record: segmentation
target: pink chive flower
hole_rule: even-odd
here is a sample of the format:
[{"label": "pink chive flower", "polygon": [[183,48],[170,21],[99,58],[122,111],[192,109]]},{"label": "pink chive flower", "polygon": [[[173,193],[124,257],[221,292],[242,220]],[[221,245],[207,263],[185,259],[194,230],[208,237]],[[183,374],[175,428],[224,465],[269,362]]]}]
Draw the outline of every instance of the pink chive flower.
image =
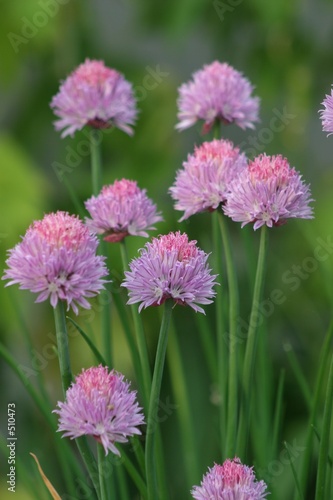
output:
[{"label": "pink chive flower", "polygon": [[331,93],[330,95],[326,94],[325,98],[322,104],[325,107],[319,111],[322,122],[323,130],[324,132],[328,132],[328,136],[329,135],[333,133],[333,89],[331,89]]},{"label": "pink chive flower", "polygon": [[86,125],[96,128],[108,128],[112,126],[117,127],[132,136],[133,132],[130,126],[134,124],[137,114],[136,103],[133,93],[132,85],[118,71],[106,67],[103,61],[99,61],[86,59],[84,63],[78,66],[62,83],[59,92],[52,98],[51,107],[59,118],[55,123],[56,130],[63,130],[62,137],[69,135],[73,136],[76,131],[81,129]]},{"label": "pink chive flower", "polygon": [[34,293],[39,293],[36,302],[40,302],[50,299],[51,305],[55,308],[59,300],[66,301],[69,310],[71,306],[74,312],[78,313],[78,305],[89,310],[91,306],[86,299],[95,296],[104,286],[105,280],[103,279],[108,273],[102,256],[96,256],[98,241],[97,237],[92,235],[89,230],[78,217],[70,215],[66,212],[59,211],[44,216],[43,220],[34,222],[27,231],[21,242],[9,251],[9,257],[6,262],[8,268],[2,278],[11,280],[5,285],[19,284],[21,289],[27,289]]},{"label": "pink chive flower", "polygon": [[127,287],[129,294],[128,304],[140,303],[139,312],[144,308],[160,305],[167,299],[173,299],[176,304],[187,305],[199,312],[204,313],[204,310],[197,304],[210,304],[215,294],[213,287],[217,275],[212,275],[207,263],[208,255],[196,246],[196,241],[189,241],[187,234],[172,233],[155,238],[142,249],[140,257],[131,261],[130,266],[130,271],[125,272],[125,279],[121,286]]},{"label": "pink chive flower", "polygon": [[93,196],[84,203],[92,219],[86,218],[86,225],[94,232],[104,235],[104,240],[111,242],[117,242],[129,235],[149,237],[146,230],[151,230],[156,228],[152,224],[162,220],[160,213],[156,211],[156,206],[146,195],[146,190],[141,190],[135,181],[123,179],[115,181],[112,185],[104,186],[97,197]]},{"label": "pink chive flower", "polygon": [[136,400],[136,391],[130,391],[130,384],[125,380],[123,375],[114,371],[108,372],[108,368],[100,365],[82,371],[66,392],[66,400],[57,404],[58,408],[52,412],[59,414],[59,424],[58,431],[64,433],[63,437],[77,438],[84,435],[90,435],[103,445],[106,455],[110,451],[117,455],[121,455],[114,443],[124,443],[128,441],[128,437],[142,432],[137,428],[144,423],[144,417]]},{"label": "pink chive flower", "polygon": [[213,468],[209,468],[209,472],[204,476],[200,486],[195,486],[191,491],[193,499],[200,500],[209,500],[213,499],[226,500],[259,500],[264,499],[270,493],[266,492],[267,486],[264,481],[257,482],[252,468],[242,464],[238,458],[231,460],[227,459],[222,465],[215,464]]},{"label": "pink chive flower", "polygon": [[308,219],[313,218],[313,211],[309,204],[312,200],[309,187],[303,181],[301,176],[295,169],[291,168],[286,158],[280,155],[274,156],[268,156],[264,154],[255,158],[248,166],[231,184],[227,201],[223,208],[224,213],[237,222],[242,222],[242,227],[249,223],[254,223],[254,231],[265,224],[270,227],[284,224],[288,218],[303,218]]},{"label": "pink chive flower", "polygon": [[222,63],[215,61],[209,65],[205,65],[202,69],[194,73],[192,81],[184,84],[179,88],[178,108],[179,108],[178,116],[179,122],[175,127],[180,131],[192,126],[199,120],[204,120],[203,134],[209,132],[215,121],[219,121],[226,124],[234,123],[243,129],[248,128],[254,128],[254,122],[259,121],[258,115],[259,107],[259,98],[251,96],[253,87],[250,83],[242,74],[226,63]]},{"label": "pink chive flower", "polygon": [[188,156],[187,161],[183,163],[183,169],[177,172],[175,184],[169,190],[173,199],[176,201],[175,206],[175,210],[183,210],[184,214],[179,221],[182,221],[194,214],[207,210],[212,211],[218,208],[220,204],[225,203],[231,181],[246,167],[247,163],[246,156],[233,146],[232,142],[225,140],[214,140],[211,142],[205,142],[201,146],[196,148],[194,154]]}]

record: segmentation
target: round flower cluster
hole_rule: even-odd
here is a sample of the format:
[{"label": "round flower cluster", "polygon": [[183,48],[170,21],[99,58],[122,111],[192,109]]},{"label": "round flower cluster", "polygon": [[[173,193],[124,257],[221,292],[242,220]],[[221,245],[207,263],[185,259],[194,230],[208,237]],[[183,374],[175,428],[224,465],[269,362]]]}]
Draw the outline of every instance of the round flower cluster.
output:
[{"label": "round flower cluster", "polygon": [[113,126],[118,128],[131,135],[133,132],[131,127],[134,123],[137,115],[136,104],[131,84],[118,71],[106,67],[102,61],[86,59],[84,63],[78,66],[61,85],[59,91],[52,99],[51,106],[59,119],[55,123],[56,130],[63,130],[62,137],[69,135],[73,136],[76,131],[81,129],[86,125],[96,128],[107,128]]},{"label": "round flower cluster", "polygon": [[104,278],[108,273],[104,263],[105,257],[95,255],[98,244],[98,238],[91,234],[89,230],[78,217],[70,215],[65,212],[59,211],[45,215],[41,221],[35,221],[27,231],[21,242],[9,251],[9,257],[6,262],[8,267],[2,279],[10,279],[7,285],[19,284],[21,289],[27,289],[34,293],[39,293],[36,302],[41,302],[50,298],[51,306],[56,307],[58,300],[67,301],[68,309],[71,307],[77,315],[79,306],[89,309],[90,305],[86,298],[92,297],[104,288]]},{"label": "round flower cluster", "polygon": [[253,86],[250,83],[242,74],[226,63],[222,63],[215,61],[209,65],[205,65],[204,68],[194,73],[192,81],[183,84],[179,89],[178,107],[179,109],[178,115],[179,123],[175,126],[179,130],[183,130],[193,125],[199,120],[204,120],[204,125],[203,132],[208,133],[216,120],[226,124],[234,123],[243,129],[247,128],[254,128],[254,122],[259,121],[258,115],[259,107],[259,97],[252,97]]}]

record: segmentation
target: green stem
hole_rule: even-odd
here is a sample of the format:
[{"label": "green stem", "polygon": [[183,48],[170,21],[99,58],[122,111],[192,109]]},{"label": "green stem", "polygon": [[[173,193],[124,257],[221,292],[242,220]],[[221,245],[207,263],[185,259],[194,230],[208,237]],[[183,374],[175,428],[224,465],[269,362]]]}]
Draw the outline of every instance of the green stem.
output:
[{"label": "green stem", "polygon": [[332,321],[327,332],[319,360],[319,369],[316,381],[314,393],[312,400],[312,405],[308,425],[305,443],[305,448],[301,471],[301,488],[304,495],[306,491],[309,474],[309,467],[312,455],[313,427],[316,417],[320,398],[320,394],[322,389],[325,371],[327,366],[328,357],[331,352],[331,343],[333,335],[333,321]]},{"label": "green stem", "polygon": [[145,483],[137,469],[137,468],[130,459],[127,454],[124,450],[124,448],[123,447],[121,451],[121,455],[123,462],[123,464],[132,480],[140,492],[142,498],[146,499],[147,497],[147,488]]},{"label": "green stem", "polygon": [[238,352],[237,347],[238,343],[237,334],[237,321],[239,308],[238,305],[238,291],[237,278],[233,261],[230,240],[225,217],[222,212],[219,215],[219,222],[224,250],[228,283],[229,301],[229,349],[228,382],[228,397],[227,420],[226,449],[225,458],[232,457],[235,455],[236,447],[236,434],[238,419],[237,420],[238,410],[238,369],[237,362]]},{"label": "green stem", "polygon": [[[225,448],[225,438],[226,434],[227,410],[225,403],[227,391],[227,370],[228,366],[227,347],[227,340],[224,334],[224,327],[223,300],[221,287],[217,287],[215,301],[216,320],[217,342],[217,351],[218,383],[220,402],[219,408],[220,412],[219,424],[220,426],[220,445],[221,453]],[[217,209],[212,215],[212,223],[213,243],[215,262],[215,267],[218,274],[218,279],[223,280],[223,271],[222,248],[219,224],[219,215]]]},{"label": "green stem", "polygon": [[[106,300],[104,304],[100,302],[102,308],[101,315],[102,346],[102,351],[104,355],[107,364],[111,369],[112,365],[112,346],[111,323],[111,308],[112,304],[110,300]],[[108,243],[102,240],[101,239],[99,247],[99,251],[101,255],[108,256]],[[112,295],[108,287],[109,284],[106,284],[106,289],[104,293],[100,295],[100,299],[105,296],[106,293],[109,298]]]},{"label": "green stem", "polygon": [[91,161],[92,187],[93,195],[97,196],[101,189],[103,184],[101,155],[100,146],[96,132],[96,130],[92,128],[90,131],[90,141]]},{"label": "green stem", "polygon": [[[151,376],[149,359],[147,345],[144,331],[142,321],[140,316],[136,305],[131,305],[131,309],[136,335],[138,349],[141,362],[141,372],[143,384],[143,393],[144,405],[147,410],[148,407],[149,397],[151,385]],[[128,257],[125,238],[120,244],[121,255],[124,271],[128,270]]]},{"label": "green stem", "polygon": [[254,381],[253,373],[254,369],[256,350],[258,335],[258,306],[260,303],[262,295],[265,269],[267,248],[267,238],[268,236],[265,224],[261,229],[258,259],[251,312],[250,317],[244,361],[244,365],[242,383],[243,394],[237,444],[237,453],[242,460],[247,444],[250,424],[251,404],[251,393]]},{"label": "green stem", "polygon": [[60,371],[62,385],[64,396],[66,396],[66,390],[70,387],[72,380],[72,375],[70,363],[69,348],[68,342],[68,338],[64,308],[64,304],[60,299],[57,305],[54,309],[54,315],[56,332],[58,355]]},{"label": "green stem", "polygon": [[100,490],[100,500],[107,500],[107,490],[105,480],[105,469],[104,465],[105,461],[105,452],[103,447],[101,443],[97,443],[98,466],[98,474]]},{"label": "green stem", "polygon": [[184,455],[184,459],[187,475],[188,489],[200,479],[200,470],[198,461],[199,455],[197,448],[197,436],[194,424],[193,413],[191,409],[189,394],[189,390],[186,381],[186,372],[179,343],[178,333],[173,325],[169,338],[169,344],[167,350],[167,356],[172,385],[176,400],[179,404],[178,412],[180,424],[181,438],[183,442]]},{"label": "green stem", "polygon": [[[71,386],[72,376],[70,362],[67,328],[66,327],[66,320],[65,316],[64,305],[62,301],[58,301],[58,303],[54,310],[57,344],[60,372],[64,396],[66,396],[66,390]],[[96,490],[98,497],[99,495],[99,484],[96,473],[97,467],[95,459],[90,449],[84,436],[83,436],[75,440],[79,450]]]},{"label": "green stem", "polygon": [[325,401],[322,430],[320,443],[316,485],[316,493],[315,500],[323,500],[328,497],[325,496],[326,473],[328,461],[328,451],[330,443],[330,430],[332,415],[333,391],[333,355],[332,355],[329,372],[327,386]]},{"label": "green stem", "polygon": [[147,424],[146,451],[146,474],[147,480],[148,500],[155,500],[161,496],[161,492],[157,491],[156,471],[155,448],[155,437],[158,413],[158,407],[160,400],[160,392],[164,366],[167,345],[169,325],[173,303],[172,299],[167,299],[164,305],[164,311],[159,336],[155,362],[149,406]]}]

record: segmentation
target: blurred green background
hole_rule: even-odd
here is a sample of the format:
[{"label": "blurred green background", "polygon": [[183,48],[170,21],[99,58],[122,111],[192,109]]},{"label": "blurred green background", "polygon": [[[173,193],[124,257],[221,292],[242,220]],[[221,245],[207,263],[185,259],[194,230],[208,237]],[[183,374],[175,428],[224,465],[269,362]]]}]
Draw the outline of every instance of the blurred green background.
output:
[{"label": "blurred green background", "polygon": [[[142,1],[6,0],[1,3],[0,140],[0,256],[3,269],[7,250],[17,243],[33,219],[42,218],[43,214],[58,209],[76,212],[64,183],[57,177],[54,164],[66,164],[67,155],[75,156],[77,165],[64,175],[82,202],[91,195],[89,156],[84,152],[85,132],[77,133],[74,139],[62,139],[53,127],[54,116],[48,104],[62,80],[87,57],[101,60],[122,72],[135,88],[140,112],[133,138],[117,130],[105,135],[103,143],[104,183],[124,177],[137,180],[163,213],[165,222],[159,224],[155,234],[180,229],[187,231],[208,253],[212,248],[209,214],[201,214],[180,225],[167,191],[186,157],[202,139],[199,125],[180,134],[175,131],[177,89],[196,70],[216,59],[227,62],[246,75],[255,87],[255,94],[261,98],[260,123],[254,131],[243,131],[232,125],[223,132],[251,156],[263,152],[285,155],[312,187],[315,211],[314,221],[293,221],[270,232],[270,246],[265,298],[275,289],[281,289],[287,300],[273,310],[268,320],[268,344],[274,388],[281,368],[286,368],[286,382],[281,439],[301,445],[307,420],[306,406],[286,358],[285,343],[292,346],[312,388],[318,367],[318,356],[329,321],[332,301],[332,254],[328,252],[326,261],[313,263],[314,250],[320,238],[325,241],[332,239],[333,140],[322,132],[318,110],[333,81],[333,3],[328,0],[317,0],[268,2],[263,0],[239,1],[172,0],[168,2]],[[44,380],[53,405],[61,397],[57,361],[54,357],[46,363],[37,356],[47,344],[52,343],[53,319],[48,303],[35,305],[31,293],[1,287],[1,339],[22,366],[31,367],[31,355]],[[8,401],[15,401],[17,410],[18,455],[32,477],[38,479],[29,451],[36,453],[45,471],[59,491],[63,488],[49,430],[24,388],[6,364],[1,361],[1,433],[6,436],[6,410]],[[198,435],[198,451],[202,458],[202,474],[219,459],[214,395],[193,324],[193,312],[182,309],[175,311],[179,335],[194,403],[193,418],[200,428]],[[254,269],[250,265],[256,254],[258,235],[249,228],[240,231],[239,224],[230,224],[242,293],[242,318],[248,318]],[[175,410],[163,425],[162,432],[168,445],[168,472],[171,478],[173,499],[186,498],[177,456],[178,429]],[[132,368],[118,320],[115,316],[115,367],[131,379]],[[283,482],[284,498],[288,500],[293,483],[289,464],[276,474],[258,463],[270,489]],[[74,373],[93,361],[81,338],[77,336],[70,341]],[[159,322],[159,310],[143,312],[153,356]],[[121,278],[119,250],[116,245],[110,251],[111,271],[117,284]],[[16,499],[20,500],[33,498],[21,472],[18,476]],[[4,477],[7,465],[1,454],[0,498],[10,498]],[[171,382],[167,372],[163,397],[180,405],[170,387]],[[288,279],[296,272],[294,266],[301,266],[302,276],[294,288]],[[144,244],[144,239],[129,240],[131,256]],[[33,343],[30,347],[21,321],[27,325]],[[273,118],[279,116],[280,130],[274,131]],[[98,313],[93,332],[98,338]],[[147,74],[154,75],[147,86]],[[41,498],[48,498],[41,487]]]}]

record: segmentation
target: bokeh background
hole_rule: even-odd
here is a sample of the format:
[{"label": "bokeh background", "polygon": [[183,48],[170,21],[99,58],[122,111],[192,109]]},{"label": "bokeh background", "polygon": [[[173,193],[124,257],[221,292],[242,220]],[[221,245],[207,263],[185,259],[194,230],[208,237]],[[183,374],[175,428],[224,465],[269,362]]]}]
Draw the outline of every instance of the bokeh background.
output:
[{"label": "bokeh background", "polygon": [[[333,140],[322,132],[318,111],[333,81],[333,3],[329,0],[296,0],[278,2],[235,0],[171,0],[167,2],[122,0],[117,2],[109,0],[5,0],[1,2],[0,73],[0,249],[1,269],[5,267],[6,251],[18,242],[31,222],[54,210],[76,211],[68,192],[68,185],[74,189],[80,202],[91,196],[90,169],[85,132],[63,140],[53,127],[54,117],[49,104],[61,81],[86,58],[101,59],[124,74],[136,91],[140,112],[133,138],[117,130],[105,135],[102,148],[105,184],[124,177],[137,180],[163,213],[164,219],[155,234],[179,229],[186,230],[208,253],[212,248],[209,214],[201,214],[180,225],[168,191],[182,163],[195,144],[202,141],[200,126],[179,133],[175,131],[177,89],[196,70],[216,59],[227,62],[246,75],[255,86],[255,94],[261,98],[260,122],[254,131],[242,131],[233,126],[224,129],[224,136],[232,140],[251,156],[264,152],[285,155],[312,187],[315,211],[314,221],[293,221],[270,232],[269,263],[264,297],[268,299],[272,290],[280,289],[286,299],[268,314],[268,345],[272,384],[266,384],[272,401],[279,373],[285,368],[284,416],[280,450],[284,439],[301,447],[307,420],[306,404],[286,356],[287,345],[293,349],[312,389],[318,368],[319,353],[330,319],[332,300],[332,248],[328,245],[325,261],[314,260],[314,250],[320,243],[333,241],[332,213],[333,203]],[[51,353],[47,362],[39,356],[45,346],[52,344],[53,319],[49,303],[34,305],[32,294],[0,286],[1,311],[0,318],[1,340],[13,354],[21,366],[40,372],[54,406],[61,397],[57,361]],[[1,392],[1,433],[6,434],[6,410],[8,401],[15,401],[17,410],[18,456],[28,472],[27,483],[23,473],[18,475],[16,500],[31,499],[28,478],[39,481],[29,451],[36,453],[49,477],[60,492],[62,485],[49,429],[17,377],[4,362],[0,360]],[[197,450],[201,457],[202,473],[218,459],[216,416],[214,394],[203,360],[202,347],[196,334],[191,311],[176,309],[176,321],[193,402],[193,419],[199,426]],[[251,228],[242,229],[235,223],[231,228],[241,287],[242,319],[248,318],[258,236]],[[178,470],[183,466],[176,450],[179,436],[175,409],[162,425],[169,458],[167,464],[174,499],[188,498]],[[278,482],[284,484],[284,499],[290,498],[293,487],[290,464],[269,468],[269,464],[259,463],[255,465],[273,490]],[[131,379],[132,368],[118,318],[114,316],[115,367]],[[70,339],[74,373],[91,364],[92,359],[80,336]],[[152,356],[154,352],[160,313],[155,309],[144,313]],[[119,250],[116,245],[111,250],[111,270],[117,287],[121,278]],[[179,405],[167,368],[163,398]],[[4,472],[6,468],[5,456],[1,454],[0,498],[9,498]],[[144,243],[144,239],[129,240],[131,257]],[[59,178],[59,165],[68,166],[68,158],[72,161],[64,179]],[[97,313],[91,332],[98,338],[98,317]],[[298,451],[294,462],[296,467],[302,451]],[[41,485],[40,498],[48,498]],[[25,331],[30,332],[31,346]],[[308,499],[314,497],[310,488]]]}]

